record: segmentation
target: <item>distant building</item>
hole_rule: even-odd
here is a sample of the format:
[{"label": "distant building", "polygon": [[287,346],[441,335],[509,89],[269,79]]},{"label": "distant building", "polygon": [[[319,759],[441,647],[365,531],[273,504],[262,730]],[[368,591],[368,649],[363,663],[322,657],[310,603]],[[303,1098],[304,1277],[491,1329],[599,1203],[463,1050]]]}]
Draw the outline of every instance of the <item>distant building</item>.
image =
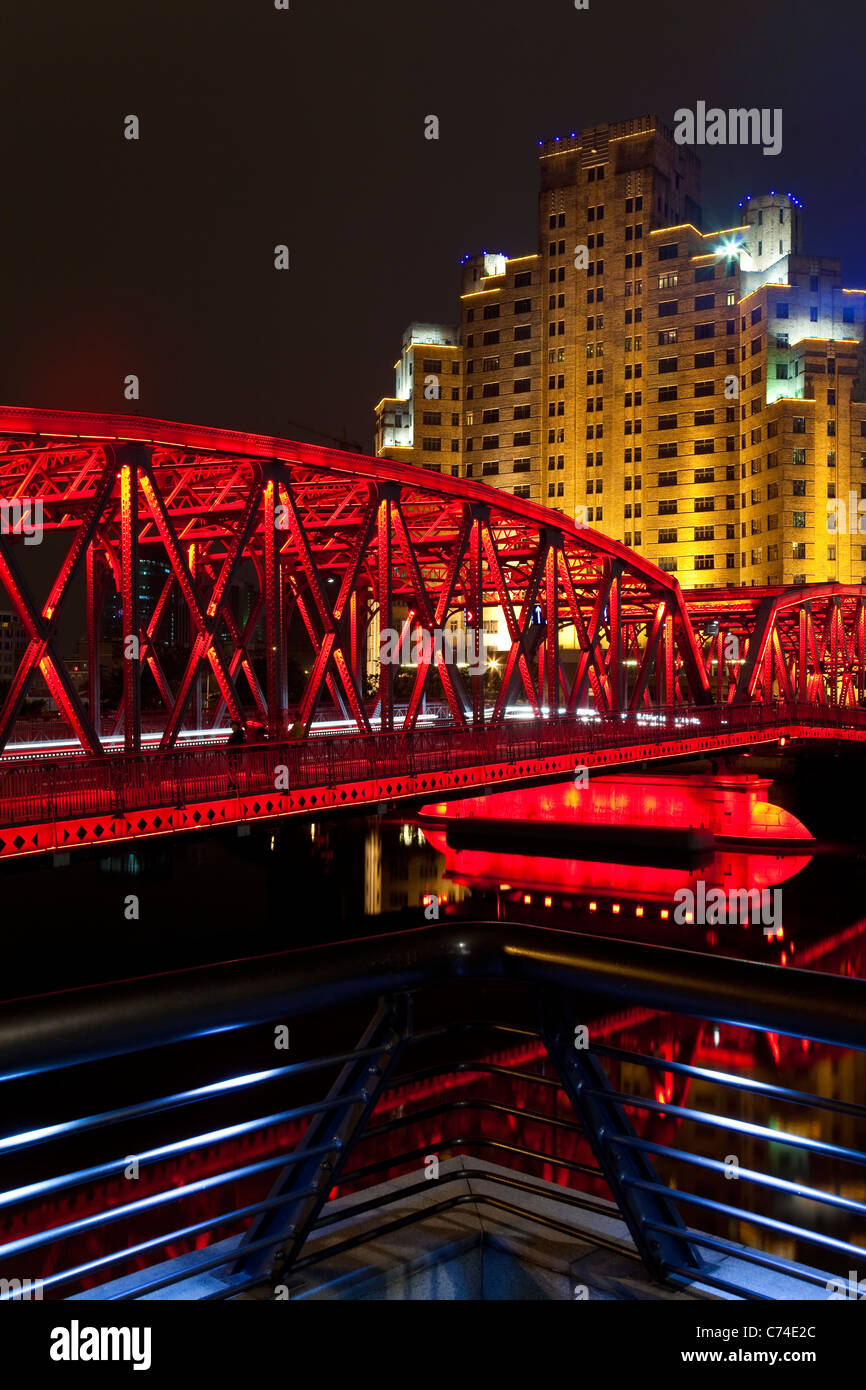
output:
[{"label": "distant building", "polygon": [[866,512],[866,366],[864,362],[865,290],[844,289],[838,259],[803,254],[801,205],[793,194],[774,192],[744,199],[736,227],[701,231],[698,159],[651,115],[541,142],[538,250],[519,258],[486,252],[463,258],[460,328],[414,323],[404,336],[394,394],[376,407],[376,452],[426,469],[479,480],[575,517],[638,550],[678,578],[683,587],[866,579],[866,517],[858,530],[860,498]]},{"label": "distant building", "polygon": [[12,680],[23,657],[27,642],[25,630],[17,614],[9,610],[0,610],[0,681],[5,682]]}]

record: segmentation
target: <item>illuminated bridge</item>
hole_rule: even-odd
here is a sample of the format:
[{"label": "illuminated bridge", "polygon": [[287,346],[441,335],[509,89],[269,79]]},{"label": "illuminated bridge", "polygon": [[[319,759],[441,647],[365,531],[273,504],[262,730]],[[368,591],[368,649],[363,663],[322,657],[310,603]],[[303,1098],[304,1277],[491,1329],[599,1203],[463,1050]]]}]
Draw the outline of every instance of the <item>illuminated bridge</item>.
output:
[{"label": "illuminated bridge", "polygon": [[[2,408],[0,417],[0,584],[25,636],[0,708],[0,858],[205,827],[570,773],[573,769],[720,750],[788,738],[866,739],[866,615],[863,586],[815,585],[785,590],[681,591],[675,579],[622,545],[553,511],[468,480],[281,439],[132,417]],[[465,671],[429,643],[406,678],[380,648],[380,633],[395,630],[404,642],[452,629],[476,634],[496,628],[502,664],[493,681],[480,660]],[[119,621],[124,658],[115,695],[101,687],[100,650],[107,638],[109,609]],[[224,747],[226,721],[259,722],[268,739],[228,754]],[[57,710],[57,724],[36,729],[25,708],[28,695],[46,689]],[[72,627],[86,636],[86,683],[64,655]],[[289,697],[289,654],[311,652],[300,694]],[[143,597],[140,578],[145,559],[161,564],[158,592]],[[169,615],[187,634],[182,645],[169,631]]]}]

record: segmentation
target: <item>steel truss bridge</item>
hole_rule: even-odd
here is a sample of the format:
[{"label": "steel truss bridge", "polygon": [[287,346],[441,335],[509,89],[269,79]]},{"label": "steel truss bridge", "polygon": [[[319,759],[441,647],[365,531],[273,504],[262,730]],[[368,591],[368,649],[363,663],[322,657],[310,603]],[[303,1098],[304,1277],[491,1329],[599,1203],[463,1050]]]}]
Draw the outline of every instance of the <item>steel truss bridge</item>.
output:
[{"label": "steel truss bridge", "polygon": [[[733,747],[785,737],[866,738],[866,586],[826,584],[787,589],[701,590],[685,596],[674,578],[622,545],[555,512],[480,484],[386,461],[276,438],[134,417],[18,409],[0,407],[0,589],[23,626],[26,643],[0,707],[0,858],[199,827],[568,772],[581,760],[589,766]],[[399,666],[379,655],[379,633],[396,629],[404,639],[454,628],[478,633],[487,623],[506,635],[498,687],[423,648],[403,697],[394,692]],[[73,746],[35,750],[20,734],[28,694],[48,687]],[[269,742],[233,755],[200,746],[230,719],[261,721]],[[111,603],[124,651],[120,697],[105,701],[99,666]],[[87,690],[59,651],[83,603],[86,634]],[[289,701],[289,652],[311,653],[301,696]],[[179,673],[166,670],[179,648],[167,635],[181,614],[188,629]],[[142,595],[144,560],[162,564],[158,593]],[[307,739],[324,715],[340,739]],[[203,698],[203,677],[219,692],[212,709]],[[441,708],[433,732],[427,701],[432,694]]]}]

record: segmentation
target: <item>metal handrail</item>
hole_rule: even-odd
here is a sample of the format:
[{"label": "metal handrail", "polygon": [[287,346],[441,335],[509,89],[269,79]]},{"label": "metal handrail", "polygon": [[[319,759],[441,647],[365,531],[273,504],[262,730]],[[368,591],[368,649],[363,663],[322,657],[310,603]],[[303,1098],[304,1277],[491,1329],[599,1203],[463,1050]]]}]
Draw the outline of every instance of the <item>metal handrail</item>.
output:
[{"label": "metal handrail", "polygon": [[511,979],[537,986],[574,991],[624,1007],[640,1006],[866,1050],[866,982],[720,956],[713,958],[711,968],[703,953],[504,922],[444,922],[405,933],[373,937],[182,970],[0,1003],[0,1079],[168,1044],[208,1032],[319,1011],[449,979]]},{"label": "metal handrail", "polygon": [[[278,1248],[277,1274],[308,1265],[305,1242],[332,1224],[323,1206],[331,1188],[353,1192],[349,1215],[363,1209],[365,1183],[377,1173],[394,1172],[418,1159],[418,1135],[407,1134],[408,1149],[393,1148],[395,1135],[451,1116],[500,1116],[590,1145],[594,1166],[556,1147],[534,1154],[525,1142],[504,1145],[496,1134],[454,1134],[449,1124],[438,1143],[467,1151],[487,1145],[513,1162],[543,1161],[610,1192],[648,1269],[657,1279],[692,1280],[736,1290],[729,1273],[720,1279],[697,1252],[703,1248],[733,1253],[743,1250],[717,1230],[699,1231],[680,1217],[678,1204],[796,1238],[836,1258],[865,1254],[855,1242],[664,1183],[652,1165],[658,1158],[721,1174],[720,1161],[646,1139],[632,1129],[630,1117],[650,1113],[732,1133],[743,1124],[709,1108],[648,1096],[607,1078],[597,1057],[639,1068],[649,1077],[660,1069],[729,1088],[728,1075],[600,1042],[589,1058],[574,1050],[574,1024],[603,1010],[638,1006],[866,1051],[866,981],[714,957],[677,949],[505,923],[444,922],[412,932],[287,952],[0,1004],[0,1079],[21,1087],[27,1077],[140,1051],[149,1057],[193,1038],[311,1014],[329,1018],[349,1006],[375,1005],[374,1019],[356,1048],[253,1073],[236,1092],[231,1077],[37,1127],[31,1117],[0,1146],[0,1159],[14,1161],[50,1141],[178,1111],[275,1086],[279,1095],[252,1113],[234,1111],[218,1131],[187,1126],[171,1144],[141,1146],[141,1161],[192,1152],[221,1135],[247,1135],[288,1124],[301,1136],[294,1151],[242,1161],[199,1181],[146,1195],[46,1229],[32,1229],[0,1248],[0,1261],[125,1222],[177,1211],[181,1219],[157,1235],[146,1224],[115,1250],[52,1269],[44,1284],[52,1290],[153,1254],[157,1264],[166,1244],[252,1221],[239,1246],[204,1250],[157,1278],[144,1269],[110,1297],[136,1297],[198,1274],[225,1271],[227,1297],[265,1278]],[[522,987],[540,1011],[538,1032],[483,1021],[414,1032],[408,999],[433,985],[499,981]],[[492,1056],[459,1057],[396,1071],[392,1064],[405,1048],[487,1028],[541,1044],[557,1076],[502,1065]],[[393,1119],[372,1116],[379,1099],[412,1084],[447,1075],[483,1089],[480,1094],[420,1107]],[[742,1170],[748,1187],[787,1194],[866,1221],[866,1203],[750,1168]],[[863,1150],[761,1125],[752,1117],[747,1128],[755,1141],[783,1144],[835,1164],[866,1163]],[[119,1170],[117,1160],[82,1165],[0,1195],[0,1216],[13,1203],[91,1183]],[[206,1217],[185,1215],[184,1200],[268,1176],[278,1176],[270,1193],[245,1192]],[[864,1118],[861,1106],[835,1107],[819,1095],[744,1080],[744,1088],[757,1096]],[[284,1085],[329,1069],[341,1073],[325,1097],[286,1104]],[[491,1084],[542,1088],[557,1101],[549,1114],[482,1091]],[[757,1267],[798,1273],[791,1263],[753,1250],[741,1255]],[[569,1191],[569,1202],[592,1207],[595,1199]],[[357,1157],[367,1140],[376,1146],[371,1156]],[[737,1289],[746,1297],[763,1297],[744,1284]],[[825,1276],[810,1270],[807,1281],[818,1285]]]}]

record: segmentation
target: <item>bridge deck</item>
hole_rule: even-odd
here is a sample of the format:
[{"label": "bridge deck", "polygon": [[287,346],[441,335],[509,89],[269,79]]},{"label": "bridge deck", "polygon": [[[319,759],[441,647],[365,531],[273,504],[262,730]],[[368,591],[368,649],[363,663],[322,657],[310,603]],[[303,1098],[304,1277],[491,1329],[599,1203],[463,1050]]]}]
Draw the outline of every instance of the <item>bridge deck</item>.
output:
[{"label": "bridge deck", "polygon": [[229,751],[225,747],[21,763],[6,761],[0,767],[0,859],[68,850],[87,844],[111,844],[174,833],[407,800],[475,788],[570,776],[576,767],[596,768],[699,755],[791,739],[866,741],[866,711],[819,705],[684,708],[644,715],[607,715],[585,720],[541,720],[493,728],[440,730],[405,736],[388,734],[257,745]]}]

